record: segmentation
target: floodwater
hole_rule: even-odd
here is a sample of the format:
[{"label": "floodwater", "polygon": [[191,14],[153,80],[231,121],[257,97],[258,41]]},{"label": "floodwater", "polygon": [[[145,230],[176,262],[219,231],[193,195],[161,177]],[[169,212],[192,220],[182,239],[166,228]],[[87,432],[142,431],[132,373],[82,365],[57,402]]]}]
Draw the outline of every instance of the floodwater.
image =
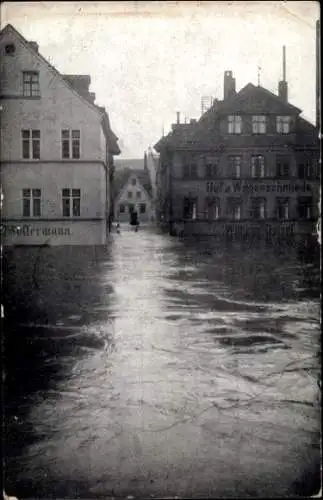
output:
[{"label": "floodwater", "polygon": [[18,248],[5,257],[6,314],[5,357],[6,362],[5,395],[6,406],[5,479],[7,493],[22,498],[178,497],[189,498],[302,496],[317,493],[319,486],[320,452],[320,310],[318,265],[303,259],[291,248],[276,250],[267,247],[225,246],[212,242],[184,242],[147,228],[136,233],[122,228],[121,234],[113,234],[106,250],[92,249]]}]

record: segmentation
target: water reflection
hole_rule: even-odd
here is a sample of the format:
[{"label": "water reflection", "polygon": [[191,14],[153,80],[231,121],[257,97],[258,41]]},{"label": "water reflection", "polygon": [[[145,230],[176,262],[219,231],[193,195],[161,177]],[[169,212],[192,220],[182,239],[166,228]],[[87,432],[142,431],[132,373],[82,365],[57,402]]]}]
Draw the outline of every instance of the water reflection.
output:
[{"label": "water reflection", "polygon": [[[313,471],[319,460],[319,415],[317,399],[319,329],[318,268],[300,261],[296,252],[276,252],[268,248],[228,247],[174,240],[147,230],[139,233],[127,232],[114,236],[109,247],[101,254],[64,255],[55,249],[47,249],[35,278],[33,271],[36,257],[19,248],[20,255],[8,258],[9,274],[7,300],[13,335],[6,335],[7,348],[12,360],[7,392],[9,430],[7,472],[8,491],[19,496],[69,497],[126,496],[250,496],[296,494],[305,471]],[[13,322],[21,306],[20,326]],[[15,435],[19,426],[20,443]]]}]

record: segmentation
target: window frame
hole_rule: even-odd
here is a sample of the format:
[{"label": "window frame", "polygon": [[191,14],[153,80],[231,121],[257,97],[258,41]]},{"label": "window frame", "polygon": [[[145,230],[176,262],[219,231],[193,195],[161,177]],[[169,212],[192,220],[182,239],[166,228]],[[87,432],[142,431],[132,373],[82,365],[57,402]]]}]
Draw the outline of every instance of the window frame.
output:
[{"label": "window frame", "polygon": [[233,135],[240,135],[242,132],[242,119],[241,115],[228,115],[228,122],[227,120],[228,126],[228,134]]},{"label": "window frame", "polygon": [[221,202],[219,197],[213,197],[207,196],[205,199],[205,218],[208,220],[219,220],[221,216]]},{"label": "window frame", "polygon": [[267,133],[267,119],[266,115],[252,115],[252,133],[255,135],[262,135]]},{"label": "window frame", "polygon": [[229,220],[241,220],[242,210],[243,203],[241,198],[232,197],[228,197],[227,199],[226,212],[228,217],[229,215]]},{"label": "window frame", "polygon": [[[31,70],[27,71],[22,71],[22,75],[23,97],[40,97],[41,93],[40,92],[40,84],[39,71]],[[33,81],[33,76],[37,77],[35,81]],[[26,79],[26,77],[29,77],[30,79]]]},{"label": "window frame", "polygon": [[[139,206],[139,213],[142,214],[146,214],[147,212],[146,207],[147,209],[146,204],[147,203],[140,203]],[[144,207],[144,209],[142,212],[142,208]]]},{"label": "window frame", "polygon": [[[254,220],[266,220],[267,218],[267,199],[263,197],[251,197],[251,218]],[[257,213],[255,213],[255,209],[257,209]]]},{"label": "window frame", "polygon": [[[22,188],[22,217],[41,217],[41,206],[42,192],[41,188]],[[24,209],[28,207],[27,211]]]},{"label": "window frame", "polygon": [[[64,128],[66,129],[61,129],[61,156],[63,160],[77,160],[81,159],[81,129],[68,129]],[[75,152],[75,147],[79,154],[74,154]]]},{"label": "window frame", "polygon": [[219,177],[219,166],[217,161],[209,161],[205,163],[205,179],[209,179],[210,180],[215,179]]},{"label": "window frame", "polygon": [[77,188],[62,188],[62,216],[67,218],[77,218],[81,216],[81,189]]},{"label": "window frame", "polygon": [[[251,158],[251,177],[255,179],[264,178],[266,177],[266,173],[265,156],[261,155],[252,155]],[[260,175],[257,175],[257,168],[259,169]],[[261,161],[260,166],[259,166],[258,162]],[[258,160],[256,164],[255,161]],[[260,174],[263,173],[263,175]]]},{"label": "window frame", "polygon": [[[230,177],[234,178],[235,179],[240,179],[241,177],[242,155],[230,155],[228,158]],[[239,167],[238,169],[237,171],[237,167]]]},{"label": "window frame", "polygon": [[[21,129],[21,142],[22,152],[21,150],[23,160],[40,160],[41,133],[40,129]],[[27,152],[27,155],[24,153]],[[25,149],[26,146],[26,151]]]},{"label": "window frame", "polygon": [[[276,211],[276,219],[281,220],[289,220],[290,216],[290,199],[286,197],[277,197],[276,200],[275,213]],[[284,216],[281,216],[280,210],[283,206],[284,214]],[[286,207],[287,209],[287,217],[286,214]]]},{"label": "window frame", "polygon": [[[276,159],[276,177],[278,178],[287,179],[290,177],[291,173],[291,168],[290,159],[288,156],[284,157],[279,155]],[[287,173],[285,170],[286,165],[287,167]]]},{"label": "window frame", "polygon": [[[277,115],[276,118],[276,132],[280,134],[289,134],[291,131],[291,116],[289,115]],[[285,126],[287,125],[287,130],[285,130]]]}]

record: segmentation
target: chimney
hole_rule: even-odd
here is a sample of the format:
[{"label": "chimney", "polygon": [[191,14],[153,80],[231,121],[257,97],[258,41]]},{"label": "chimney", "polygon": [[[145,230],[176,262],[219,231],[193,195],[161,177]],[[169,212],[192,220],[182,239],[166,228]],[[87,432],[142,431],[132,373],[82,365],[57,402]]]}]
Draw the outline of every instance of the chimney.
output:
[{"label": "chimney", "polygon": [[287,47],[283,46],[282,56],[282,60],[283,78],[279,83],[278,88],[278,94],[279,96],[283,101],[287,103],[288,101],[288,84],[286,80],[286,48]]},{"label": "chimney", "polygon": [[320,48],[320,20],[317,20],[316,23],[316,126],[319,132],[321,127],[321,99],[320,95],[321,89],[321,71]]},{"label": "chimney", "polygon": [[236,93],[235,84],[236,84],[235,80],[232,75],[232,71],[225,71],[224,76],[224,100],[231,97]]},{"label": "chimney", "polygon": [[180,112],[178,112],[176,113],[177,117],[177,124],[180,124]]},{"label": "chimney", "polygon": [[39,50],[39,46],[37,42],[34,41],[30,41],[28,42],[32,49],[36,51],[38,53]]}]

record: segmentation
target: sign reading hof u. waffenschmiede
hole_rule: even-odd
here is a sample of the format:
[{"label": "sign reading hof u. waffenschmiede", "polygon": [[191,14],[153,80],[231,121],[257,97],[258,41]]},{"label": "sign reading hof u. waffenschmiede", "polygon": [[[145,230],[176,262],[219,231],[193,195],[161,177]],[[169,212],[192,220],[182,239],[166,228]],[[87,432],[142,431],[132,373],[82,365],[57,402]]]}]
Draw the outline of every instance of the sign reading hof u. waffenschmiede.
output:
[{"label": "sign reading hof u. waffenschmiede", "polygon": [[235,193],[239,194],[266,193],[302,193],[311,192],[311,184],[304,182],[265,182],[232,181],[208,181],[206,184],[206,189],[207,193]]}]

